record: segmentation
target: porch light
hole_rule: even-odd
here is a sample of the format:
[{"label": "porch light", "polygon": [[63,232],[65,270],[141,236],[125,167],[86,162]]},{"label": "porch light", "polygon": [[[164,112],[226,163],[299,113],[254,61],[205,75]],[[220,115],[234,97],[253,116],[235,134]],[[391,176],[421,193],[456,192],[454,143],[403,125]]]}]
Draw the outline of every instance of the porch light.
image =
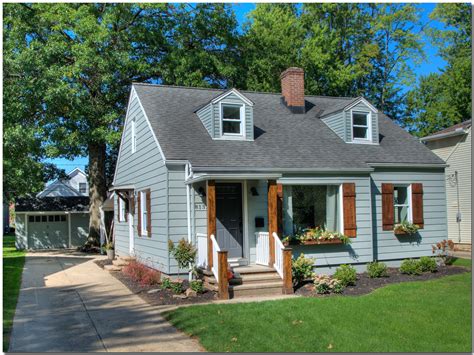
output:
[{"label": "porch light", "polygon": [[200,197],[205,197],[206,195],[205,189],[202,186],[198,188],[198,193]]},{"label": "porch light", "polygon": [[250,191],[251,191],[252,196],[259,196],[259,194],[256,188],[257,187],[251,187]]}]

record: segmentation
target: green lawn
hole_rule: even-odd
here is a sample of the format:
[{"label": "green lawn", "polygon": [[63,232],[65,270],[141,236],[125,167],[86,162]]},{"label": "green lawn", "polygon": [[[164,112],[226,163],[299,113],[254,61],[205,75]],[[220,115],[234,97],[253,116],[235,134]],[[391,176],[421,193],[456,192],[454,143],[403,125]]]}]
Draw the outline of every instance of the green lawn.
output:
[{"label": "green lawn", "polygon": [[25,257],[25,251],[16,251],[14,240],[15,239],[14,235],[3,235],[3,347],[4,351],[8,351],[9,340],[11,329],[20,287],[22,273]]},{"label": "green lawn", "polygon": [[[167,314],[167,318],[178,328],[193,336],[198,337],[202,345],[210,352],[325,352],[329,351],[342,352],[471,352],[471,272],[428,281],[413,282],[390,285],[363,296],[346,297],[342,296],[327,298],[301,298],[257,303],[196,306],[178,309]],[[468,264],[458,259],[455,264]]]}]

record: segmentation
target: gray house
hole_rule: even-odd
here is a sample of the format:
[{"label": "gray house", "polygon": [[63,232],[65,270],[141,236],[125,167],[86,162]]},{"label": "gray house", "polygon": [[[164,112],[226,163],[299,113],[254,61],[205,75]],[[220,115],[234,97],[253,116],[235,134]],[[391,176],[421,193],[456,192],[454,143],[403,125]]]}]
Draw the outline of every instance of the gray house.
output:
[{"label": "gray house", "polygon": [[[282,94],[138,84],[132,86],[112,190],[116,192],[115,206],[116,210],[115,230],[117,255],[132,255],[166,274],[177,274],[177,266],[168,249],[168,238],[175,242],[184,237],[197,246],[199,263],[209,284],[214,283],[225,299],[227,290],[237,296],[241,290],[283,289],[290,293],[291,257],[301,253],[315,258],[315,268],[327,273],[344,262],[361,269],[368,261],[379,260],[395,265],[403,259],[431,255],[431,244],[446,238],[447,230],[444,173],[445,163],[415,138],[399,127],[364,98],[304,96],[304,72],[298,68],[290,68],[281,74]],[[330,241],[307,245],[285,246],[282,241],[284,237],[315,226],[350,236],[350,245]],[[405,220],[418,224],[421,228],[415,236],[395,235],[393,226]],[[237,279],[248,283],[228,285],[226,270],[227,262],[232,266]]]}]

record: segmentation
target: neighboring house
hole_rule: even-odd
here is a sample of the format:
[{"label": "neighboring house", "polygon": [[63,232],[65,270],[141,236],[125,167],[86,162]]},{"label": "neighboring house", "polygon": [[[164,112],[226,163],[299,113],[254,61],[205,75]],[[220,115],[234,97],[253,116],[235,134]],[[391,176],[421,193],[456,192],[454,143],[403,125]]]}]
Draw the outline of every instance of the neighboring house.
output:
[{"label": "neighboring house", "polygon": [[44,190],[37,194],[37,197],[43,197],[66,196],[88,196],[89,192],[88,184],[87,180],[87,176],[80,168],[75,168],[74,170],[67,174],[67,178],[61,179],[56,180],[47,186]]},{"label": "neighboring house", "polygon": [[[364,98],[304,96],[304,71],[291,67],[281,75],[282,94],[138,84],[132,86],[112,189],[116,193],[115,246],[118,255],[133,255],[150,266],[172,275],[178,273],[177,264],[169,253],[168,240],[175,242],[184,237],[198,247],[198,264],[202,267],[209,283],[215,283],[224,299],[228,290],[235,295],[256,286],[244,283],[257,272],[276,271],[260,275],[261,291],[276,289],[291,293],[291,253],[296,257],[301,253],[314,258],[318,272],[332,272],[339,264],[352,264],[361,271],[372,260],[381,260],[396,266],[403,259],[432,255],[432,245],[446,237],[447,230],[444,173],[445,163],[415,138],[395,124]],[[351,238],[352,244],[309,245],[292,247],[292,252],[283,248],[281,239],[304,228],[317,226],[343,233]],[[415,236],[395,236],[393,230],[394,224],[405,219],[422,227]],[[227,287],[226,261],[233,266],[236,277],[243,285]]]},{"label": "neighboring house", "polygon": [[458,247],[462,248],[466,246],[469,248],[471,244],[471,148],[471,120],[468,120],[421,139],[422,142],[426,143],[426,146],[447,163],[446,174],[446,188],[448,223],[448,237],[456,243],[458,243]]},{"label": "neighboring house", "polygon": [[87,177],[81,169],[77,168],[68,174],[68,178],[56,180],[48,186],[34,198],[18,198],[15,203],[15,223],[16,245],[18,249],[48,249],[71,248],[82,246],[86,242],[89,230],[89,203]]},{"label": "neighboring house", "polygon": [[3,208],[2,206],[3,216],[3,231],[4,233],[8,233],[10,230],[10,219],[9,206],[8,202],[3,202]]}]

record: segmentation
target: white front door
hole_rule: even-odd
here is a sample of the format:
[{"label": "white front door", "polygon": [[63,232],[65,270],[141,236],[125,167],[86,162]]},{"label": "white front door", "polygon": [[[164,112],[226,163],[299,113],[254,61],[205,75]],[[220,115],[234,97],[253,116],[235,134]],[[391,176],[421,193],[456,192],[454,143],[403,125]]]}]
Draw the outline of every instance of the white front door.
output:
[{"label": "white front door", "polygon": [[133,219],[134,217],[132,213],[128,213],[129,229],[129,255],[132,256],[134,255],[134,236]]}]

